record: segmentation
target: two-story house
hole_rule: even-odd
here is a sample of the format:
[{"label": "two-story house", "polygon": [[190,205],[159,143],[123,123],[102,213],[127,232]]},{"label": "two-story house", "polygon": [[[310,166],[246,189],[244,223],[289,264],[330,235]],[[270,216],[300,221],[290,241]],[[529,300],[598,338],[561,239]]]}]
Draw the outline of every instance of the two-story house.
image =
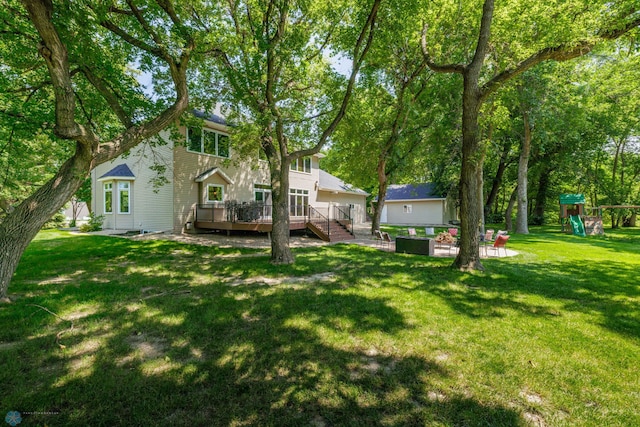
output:
[{"label": "two-story house", "polygon": [[[264,160],[240,158],[234,154],[233,142],[229,135],[226,121],[218,116],[195,113],[204,119],[204,127],[180,127],[178,136],[171,137],[169,131],[161,134],[166,144],[152,147],[143,143],[130,152],[92,170],[92,212],[105,216],[104,228],[120,230],[195,232],[202,230],[249,230],[269,232],[271,224],[271,194],[268,164]],[[289,196],[291,228],[309,228],[327,240],[329,236],[322,236],[319,223],[325,222],[333,224],[335,219],[346,225],[365,221],[366,192],[351,186],[319,168],[320,154],[298,160],[291,165]]]}]

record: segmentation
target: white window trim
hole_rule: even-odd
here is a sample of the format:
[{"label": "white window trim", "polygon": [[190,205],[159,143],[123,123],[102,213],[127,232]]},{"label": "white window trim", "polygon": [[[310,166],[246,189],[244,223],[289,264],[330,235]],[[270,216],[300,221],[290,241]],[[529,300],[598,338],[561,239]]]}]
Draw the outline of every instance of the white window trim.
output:
[{"label": "white window trim", "polygon": [[[117,189],[118,214],[125,215],[131,215],[131,184],[127,181],[124,182],[118,182]],[[122,210],[120,194],[125,191],[128,193],[127,202],[127,212],[123,212]],[[125,189],[121,189],[121,185],[125,185],[128,187]]]},{"label": "white window trim", "polygon": [[[309,190],[303,189],[298,189],[290,188],[289,193],[289,197],[294,196],[296,197],[300,196],[304,199],[306,199],[306,204],[289,206],[289,212],[291,216],[298,217],[305,217],[305,207],[309,207]],[[298,206],[302,206],[303,215],[297,215],[298,211]],[[291,215],[291,211],[294,206],[296,207],[296,215]]]},{"label": "white window trim", "polygon": [[[305,156],[307,157],[302,157],[293,161],[292,162],[290,166],[290,171],[299,173],[308,174],[308,175],[312,173],[313,167],[313,162],[311,157],[309,156]],[[309,159],[309,171],[304,170],[304,164],[305,159]],[[299,170],[298,167],[298,163],[302,161],[303,169],[303,170]],[[295,169],[291,169],[295,166]]]},{"label": "white window trim", "polygon": [[[113,190],[113,182],[104,182],[103,185],[103,211],[105,215],[108,215],[113,214],[114,197],[113,196],[114,191]],[[107,193],[111,193],[111,211],[107,211],[107,196],[106,198]],[[110,186],[109,190],[105,187]]]},{"label": "white window trim", "polygon": [[262,203],[263,202],[264,203],[266,201],[267,197],[266,198],[267,193],[272,195],[272,191],[271,187],[267,188],[263,188],[267,186],[264,184],[254,184],[254,201],[257,201],[256,197],[257,193],[262,193],[263,197]]},{"label": "white window trim", "polygon": [[229,135],[212,129],[205,128],[201,128],[200,149],[199,151],[195,151],[190,149],[189,138],[189,132],[190,128],[188,126],[186,129],[186,151],[190,153],[198,154],[203,155],[225,159],[231,158],[231,149],[230,142],[228,148],[229,154],[227,157],[216,154],[206,153],[204,151],[204,132],[210,132],[215,134],[215,147],[216,153],[219,153],[219,144],[218,140],[219,136],[225,136],[230,139]]},{"label": "white window trim", "polygon": [[[205,203],[210,204],[214,203],[218,203],[224,201],[225,192],[224,190],[224,186],[219,184],[207,184],[206,189],[206,196]],[[221,195],[221,200],[209,200],[209,188],[212,187],[216,187],[220,189]]]},{"label": "white window trim", "polygon": [[412,212],[412,204],[406,204],[404,205],[403,206],[403,213],[407,214],[411,214]]}]

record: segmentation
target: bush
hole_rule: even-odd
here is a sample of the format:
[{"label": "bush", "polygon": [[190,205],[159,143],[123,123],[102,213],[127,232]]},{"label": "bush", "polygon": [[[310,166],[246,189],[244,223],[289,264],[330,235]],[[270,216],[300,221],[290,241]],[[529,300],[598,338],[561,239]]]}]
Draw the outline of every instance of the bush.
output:
[{"label": "bush", "polygon": [[66,223],[66,219],[65,215],[61,212],[58,212],[48,221],[44,224],[42,228],[45,229],[60,228],[64,227]]},{"label": "bush", "polygon": [[538,226],[546,224],[545,223],[545,219],[544,215],[531,215],[533,216],[529,217],[529,225],[534,225]]},{"label": "bush", "polygon": [[89,232],[98,231],[102,230],[102,226],[105,218],[104,215],[96,215],[92,212],[89,217],[87,223],[80,225],[79,230],[82,232]]},{"label": "bush", "polygon": [[503,223],[504,221],[504,214],[495,212],[497,213],[491,213],[486,216],[485,221],[487,223],[496,224]]}]

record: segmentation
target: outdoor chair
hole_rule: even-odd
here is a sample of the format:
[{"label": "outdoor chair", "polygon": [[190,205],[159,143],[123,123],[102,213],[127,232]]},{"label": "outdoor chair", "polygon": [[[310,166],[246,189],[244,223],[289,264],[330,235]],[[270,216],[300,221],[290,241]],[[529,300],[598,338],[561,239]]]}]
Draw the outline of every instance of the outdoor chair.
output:
[{"label": "outdoor chair", "polygon": [[417,237],[417,233],[415,228],[409,228],[407,229],[409,237]]},{"label": "outdoor chair", "polygon": [[434,227],[425,227],[425,233],[428,237],[429,236],[435,235],[435,231]]},{"label": "outdoor chair", "polygon": [[382,245],[383,239],[382,232],[381,234],[380,230],[374,230],[374,240],[376,241],[376,245]]},{"label": "outdoor chair", "polygon": [[456,237],[458,233],[458,229],[456,228],[450,228],[449,227],[448,232],[451,236],[455,238]]},{"label": "outdoor chair", "polygon": [[501,256],[499,251],[501,247],[504,251],[504,255],[507,256],[506,245],[507,241],[511,237],[507,235],[498,235],[495,240],[493,245],[489,248],[491,248],[496,252],[497,256]]},{"label": "outdoor chair", "polygon": [[485,256],[487,253],[487,245],[491,243],[493,240],[494,229],[490,229],[486,230],[485,234],[480,236],[480,241],[483,245],[485,252]]},{"label": "outdoor chair", "polygon": [[388,232],[382,232],[382,241],[385,245],[386,243],[387,248],[390,248],[390,246],[393,241],[391,237]]}]

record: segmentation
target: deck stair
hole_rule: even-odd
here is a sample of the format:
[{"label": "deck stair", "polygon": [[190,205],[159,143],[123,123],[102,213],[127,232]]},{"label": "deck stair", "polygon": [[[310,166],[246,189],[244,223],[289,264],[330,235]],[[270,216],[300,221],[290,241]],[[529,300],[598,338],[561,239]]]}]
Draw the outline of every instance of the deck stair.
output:
[{"label": "deck stair", "polygon": [[355,238],[353,234],[349,231],[348,227],[351,223],[350,219],[339,221],[335,219],[330,219],[322,213],[311,206],[308,206],[307,227],[311,231],[324,241],[331,242],[341,241]]},{"label": "deck stair", "polygon": [[341,221],[336,220],[322,221],[312,220],[307,223],[307,228],[315,234],[321,239],[328,242],[335,242],[356,239],[352,232],[347,229],[348,224]]}]

